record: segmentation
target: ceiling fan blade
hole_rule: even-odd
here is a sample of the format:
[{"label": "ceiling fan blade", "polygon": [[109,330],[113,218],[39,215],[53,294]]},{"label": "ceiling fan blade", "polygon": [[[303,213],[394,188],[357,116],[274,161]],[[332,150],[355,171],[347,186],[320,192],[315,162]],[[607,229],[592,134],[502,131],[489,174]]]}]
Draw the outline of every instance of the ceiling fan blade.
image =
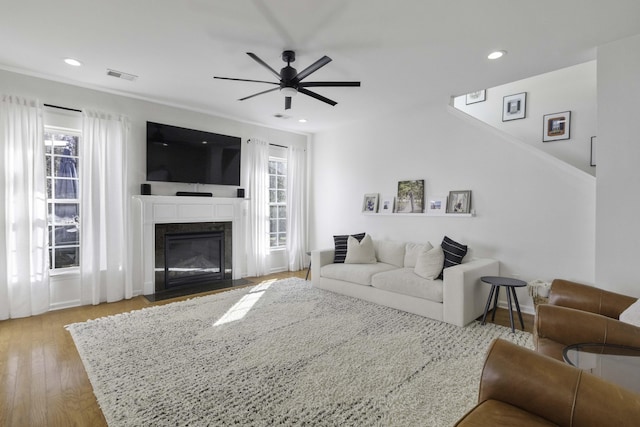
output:
[{"label": "ceiling fan blade", "polygon": [[358,82],[303,82],[299,83],[299,87],[360,87],[362,83]]},{"label": "ceiling fan blade", "polygon": [[292,99],[291,97],[285,97],[285,110],[291,109]]},{"label": "ceiling fan blade", "polygon": [[309,66],[297,74],[297,77],[299,81],[303,80],[306,77],[332,61],[332,59],[325,55],[314,63]]},{"label": "ceiling fan blade", "polygon": [[275,88],[269,89],[252,95],[239,99],[239,101],[241,101],[252,98],[256,96],[260,95],[280,89],[281,88],[277,87]]},{"label": "ceiling fan blade", "polygon": [[277,72],[271,67],[257,56],[253,53],[249,52],[247,52],[247,56],[248,55],[257,62],[261,65],[266,68],[274,74],[278,79],[279,80],[281,79],[280,74]]},{"label": "ceiling fan blade", "polygon": [[259,80],[243,79],[237,78],[219,77],[215,76],[212,78],[217,79],[230,80],[235,81],[250,82],[265,83],[275,85],[279,85],[279,83],[272,82]]},{"label": "ceiling fan blade", "polygon": [[298,92],[302,93],[306,95],[331,105],[334,106],[338,103],[316,93],[303,88],[298,88]]}]

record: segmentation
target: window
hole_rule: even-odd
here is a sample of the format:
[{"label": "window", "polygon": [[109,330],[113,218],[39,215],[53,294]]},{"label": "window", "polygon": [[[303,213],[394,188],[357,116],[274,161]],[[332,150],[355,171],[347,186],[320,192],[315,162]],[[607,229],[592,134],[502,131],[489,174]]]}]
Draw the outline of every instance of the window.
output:
[{"label": "window", "polygon": [[287,171],[287,164],[285,159],[280,158],[270,157],[269,162],[269,199],[270,221],[270,248],[281,248],[286,246],[287,232],[287,207],[286,203],[287,199],[286,189]]},{"label": "window", "polygon": [[45,146],[47,190],[49,246],[49,265],[52,270],[79,266],[79,260],[80,226],[79,221],[80,211],[79,206],[78,147],[80,132],[59,128],[45,127]]}]

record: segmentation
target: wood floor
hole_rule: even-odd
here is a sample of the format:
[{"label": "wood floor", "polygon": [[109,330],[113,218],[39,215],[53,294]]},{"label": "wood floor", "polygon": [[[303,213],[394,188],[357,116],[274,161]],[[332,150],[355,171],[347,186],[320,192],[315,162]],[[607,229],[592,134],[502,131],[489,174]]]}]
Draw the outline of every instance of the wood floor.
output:
[{"label": "wood floor", "polygon": [[[106,422],[98,405],[88,378],[70,334],[64,329],[65,325],[138,309],[154,305],[160,305],[185,299],[185,297],[152,303],[140,296],[129,300],[94,306],[86,306],[56,311],[33,317],[0,321],[0,426],[7,427],[65,426],[93,427],[106,426]],[[305,278],[306,270],[297,272],[283,273],[248,279],[254,284],[267,280],[294,277]],[[499,309],[496,315],[496,323],[509,326],[509,318],[507,310]],[[531,331],[534,316],[524,314],[525,330]]]}]

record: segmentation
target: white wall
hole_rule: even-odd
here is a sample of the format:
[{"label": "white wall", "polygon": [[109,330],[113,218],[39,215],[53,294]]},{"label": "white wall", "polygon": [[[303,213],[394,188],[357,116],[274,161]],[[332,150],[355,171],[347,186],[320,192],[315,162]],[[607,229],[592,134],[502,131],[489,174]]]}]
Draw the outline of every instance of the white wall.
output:
[{"label": "white wall", "polygon": [[[592,175],[596,174],[596,168],[590,166],[591,136],[596,135],[597,113],[597,69],[596,60],[485,90],[487,101],[466,105],[464,95],[454,98],[454,106],[462,111],[511,135]],[[542,143],[543,115],[571,110],[571,122],[570,139]],[[526,118],[502,122],[503,97],[524,92],[527,92],[526,107]]]},{"label": "white wall", "polygon": [[[43,103],[77,109],[90,109],[118,113],[126,116],[132,121],[127,155],[129,187],[130,195],[140,194],[140,184],[146,181],[146,120],[241,137],[244,142],[250,138],[258,138],[285,146],[295,145],[302,147],[307,147],[307,136],[268,128],[178,108],[93,90],[0,70],[0,93],[11,94],[39,99]],[[176,191],[206,191],[221,197],[236,197],[236,187],[222,186],[151,182],[152,194],[161,195],[174,195]],[[75,305],[79,302],[78,286],[71,284],[75,280],[68,277],[54,277],[52,281],[52,306],[58,308]],[[134,293],[142,292],[142,282],[140,274],[137,270],[134,275]],[[270,263],[274,270],[281,269],[279,258]],[[133,239],[138,238],[139,229],[134,231]],[[142,265],[135,259],[131,265]],[[286,269],[286,257],[279,257],[284,259],[284,269]]]},{"label": "white wall", "polygon": [[598,50],[598,150],[597,157],[598,171],[597,194],[597,241],[596,278],[599,286],[640,298],[640,275],[638,271],[638,260],[640,256],[640,167],[640,109],[638,101],[640,97],[640,35],[602,46]]},{"label": "white wall", "polygon": [[[315,135],[312,144],[311,236],[312,248],[333,247],[333,234],[368,232],[375,238],[440,243],[444,235],[469,245],[476,256],[495,258],[501,262],[501,274],[529,281],[535,279],[551,280],[558,277],[593,283],[594,277],[595,229],[595,178],[568,165],[442,103],[374,121],[363,122]],[[425,179],[426,195],[447,195],[450,190],[472,190],[472,203],[477,217],[463,218],[415,216],[377,216],[360,214],[364,193],[396,194],[398,180]],[[526,305],[532,303],[523,290],[519,296]]]}]

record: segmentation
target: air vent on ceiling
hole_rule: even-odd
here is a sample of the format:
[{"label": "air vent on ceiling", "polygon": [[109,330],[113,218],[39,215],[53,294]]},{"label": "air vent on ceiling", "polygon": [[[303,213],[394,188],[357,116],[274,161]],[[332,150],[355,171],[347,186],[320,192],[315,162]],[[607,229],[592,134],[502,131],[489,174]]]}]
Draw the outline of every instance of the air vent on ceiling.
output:
[{"label": "air vent on ceiling", "polygon": [[110,69],[107,69],[107,75],[110,76],[130,81],[135,81],[138,77],[138,76],[131,74],[125,73],[123,72]]}]

